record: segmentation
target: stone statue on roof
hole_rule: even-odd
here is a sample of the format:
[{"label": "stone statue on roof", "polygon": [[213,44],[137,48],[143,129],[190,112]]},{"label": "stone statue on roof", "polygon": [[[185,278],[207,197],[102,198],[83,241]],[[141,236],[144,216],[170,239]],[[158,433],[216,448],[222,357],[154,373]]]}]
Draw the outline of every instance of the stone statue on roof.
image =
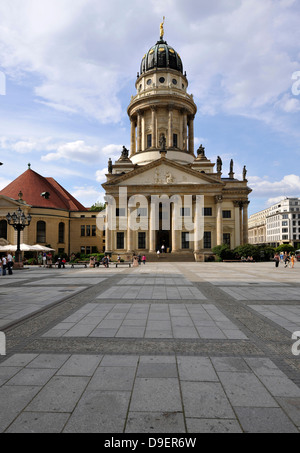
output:
[{"label": "stone statue on roof", "polygon": [[202,144],[201,144],[197,151],[197,153],[198,157],[202,157],[201,156],[205,157],[205,146],[204,148]]},{"label": "stone statue on roof", "polygon": [[220,156],[218,156],[217,159],[217,172],[220,173],[222,172],[222,164],[223,166],[222,160]]}]

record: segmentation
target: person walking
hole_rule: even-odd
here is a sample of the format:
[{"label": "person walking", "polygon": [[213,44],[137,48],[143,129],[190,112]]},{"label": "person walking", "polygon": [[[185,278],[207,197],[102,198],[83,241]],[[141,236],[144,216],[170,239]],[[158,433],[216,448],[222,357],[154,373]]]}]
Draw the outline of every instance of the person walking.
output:
[{"label": "person walking", "polygon": [[7,262],[6,256],[5,254],[2,258],[2,275],[5,276],[6,276]]},{"label": "person walking", "polygon": [[294,268],[295,262],[295,257],[292,253],[291,257],[291,261],[290,262],[291,268]]},{"label": "person walking", "polygon": [[142,261],[145,266],[146,262],[146,257],[147,256],[143,255],[142,260]]},{"label": "person walking", "polygon": [[279,267],[280,259],[280,255],[277,253],[276,253],[274,258],[275,262],[275,267],[277,268]]},{"label": "person walking", "polygon": [[47,256],[45,251],[43,254],[42,261],[43,259],[43,267],[46,268],[47,260]]},{"label": "person walking", "polygon": [[43,257],[42,253],[39,253],[38,258],[38,263],[39,267],[42,267],[43,261]]},{"label": "person walking", "polygon": [[286,254],[284,260],[285,264],[285,268],[289,265],[290,261],[290,257],[289,254]]},{"label": "person walking", "polygon": [[9,275],[13,275],[12,268],[13,270],[13,258],[10,252],[9,252],[7,256],[7,265],[8,273]]}]

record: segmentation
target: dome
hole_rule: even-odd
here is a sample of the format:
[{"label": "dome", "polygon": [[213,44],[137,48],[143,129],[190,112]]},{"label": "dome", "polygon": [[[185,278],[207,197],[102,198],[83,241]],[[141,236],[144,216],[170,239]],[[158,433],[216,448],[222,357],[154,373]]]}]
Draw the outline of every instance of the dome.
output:
[{"label": "dome", "polygon": [[141,67],[140,72],[141,75],[151,70],[156,69],[164,69],[166,68],[176,70],[183,74],[183,65],[181,59],[179,55],[172,47],[167,44],[167,42],[161,39],[152,47],[144,57],[141,63]]}]

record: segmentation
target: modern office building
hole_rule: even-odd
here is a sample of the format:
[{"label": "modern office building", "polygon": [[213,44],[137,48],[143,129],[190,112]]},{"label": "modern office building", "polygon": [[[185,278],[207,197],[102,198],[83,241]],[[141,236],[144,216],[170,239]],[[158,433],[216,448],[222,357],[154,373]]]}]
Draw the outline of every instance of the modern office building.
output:
[{"label": "modern office building", "polygon": [[254,244],[267,244],[275,247],[285,243],[290,244],[298,248],[300,244],[300,198],[284,198],[279,202],[264,210],[250,216],[249,221],[249,243]]}]

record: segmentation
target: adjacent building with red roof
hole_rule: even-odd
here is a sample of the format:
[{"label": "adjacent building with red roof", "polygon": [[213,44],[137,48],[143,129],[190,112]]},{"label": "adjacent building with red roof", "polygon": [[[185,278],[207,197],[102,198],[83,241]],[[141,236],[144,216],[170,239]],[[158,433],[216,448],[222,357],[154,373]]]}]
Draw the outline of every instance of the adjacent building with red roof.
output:
[{"label": "adjacent building with red roof", "polygon": [[32,170],[30,164],[28,169],[0,192],[0,239],[6,240],[12,244],[16,244],[16,234],[14,230],[7,222],[6,215],[11,214],[21,207],[27,217],[29,213],[32,218],[30,226],[23,231],[21,242],[31,245],[37,244],[50,245],[59,254],[88,253],[102,252],[104,246],[103,231],[97,228],[95,213],[90,211],[77,200],[52,177],[45,177]]}]

